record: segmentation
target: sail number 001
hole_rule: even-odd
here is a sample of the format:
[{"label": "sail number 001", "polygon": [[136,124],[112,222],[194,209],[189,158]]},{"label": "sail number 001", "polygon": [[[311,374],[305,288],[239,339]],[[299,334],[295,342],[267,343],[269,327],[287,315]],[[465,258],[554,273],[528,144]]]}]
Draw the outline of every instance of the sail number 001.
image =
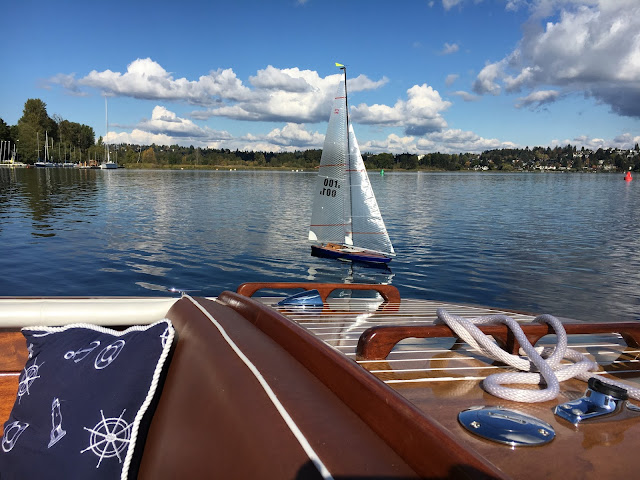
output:
[{"label": "sail number 001", "polygon": [[336,197],[337,191],[340,187],[338,180],[330,179],[325,177],[324,182],[324,187],[319,194],[331,197]]}]

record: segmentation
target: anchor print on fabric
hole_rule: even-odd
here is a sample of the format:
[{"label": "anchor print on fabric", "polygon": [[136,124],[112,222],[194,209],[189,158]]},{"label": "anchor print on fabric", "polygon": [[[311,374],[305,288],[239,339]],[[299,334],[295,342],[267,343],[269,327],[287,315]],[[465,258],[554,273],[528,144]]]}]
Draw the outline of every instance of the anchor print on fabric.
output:
[{"label": "anchor print on fabric", "polygon": [[120,463],[122,463],[125,452],[130,442],[132,424],[128,423],[122,418],[126,410],[125,408],[118,418],[105,418],[103,410],[99,410],[102,420],[92,428],[83,427],[86,431],[90,432],[89,446],[80,452],[83,453],[89,451],[93,452],[99,459],[96,467],[98,469],[103,459],[117,457]]},{"label": "anchor print on fabric", "polygon": [[54,398],[52,405],[51,415],[52,419],[52,429],[50,435],[50,440],[48,446],[50,448],[63,438],[66,434],[66,431],[62,429],[62,416],[60,407],[60,403],[58,398]]},{"label": "anchor print on fabric", "polygon": [[165,348],[167,344],[170,334],[170,329],[168,325],[167,327],[162,334],[163,335],[160,335],[162,347]]},{"label": "anchor print on fabric", "polygon": [[75,363],[77,363],[84,359],[87,356],[96,348],[100,345],[100,341],[92,341],[89,347],[80,349],[76,351],[69,351],[65,353],[64,358],[68,360],[73,359]]},{"label": "anchor print on fabric", "polygon": [[24,422],[14,421],[6,426],[2,440],[2,449],[4,452],[8,452],[12,450],[16,444],[21,434],[29,427],[29,423]]}]

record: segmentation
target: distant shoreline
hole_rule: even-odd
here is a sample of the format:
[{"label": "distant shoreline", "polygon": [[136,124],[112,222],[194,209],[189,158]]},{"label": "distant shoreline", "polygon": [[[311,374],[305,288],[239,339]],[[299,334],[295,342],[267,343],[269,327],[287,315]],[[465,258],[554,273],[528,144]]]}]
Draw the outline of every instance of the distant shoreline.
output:
[{"label": "distant shoreline", "polygon": [[[306,173],[314,173],[318,171],[318,168],[295,168],[283,166],[279,167],[236,165],[200,165],[196,166],[192,165],[171,165],[149,164],[126,164],[123,168],[129,170],[190,170],[194,171],[198,170],[241,171],[284,171]],[[625,171],[577,170],[560,170],[556,169],[542,170],[537,169],[531,170],[500,170],[496,169],[482,170],[469,169],[457,170],[451,170],[428,168],[407,169],[397,168],[389,169],[371,168],[367,168],[367,172],[402,173],[415,173],[419,172],[428,173],[487,173],[514,174],[521,173],[544,174],[556,174],[573,173],[580,174],[591,174],[595,173],[602,174],[624,175]]]}]

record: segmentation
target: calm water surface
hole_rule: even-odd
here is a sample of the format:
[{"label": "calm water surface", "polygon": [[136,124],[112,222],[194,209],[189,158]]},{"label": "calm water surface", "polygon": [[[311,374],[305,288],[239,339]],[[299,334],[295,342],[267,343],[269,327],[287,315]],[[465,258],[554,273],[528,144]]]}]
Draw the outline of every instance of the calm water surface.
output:
[{"label": "calm water surface", "polygon": [[389,282],[406,296],[494,306],[591,320],[625,321],[640,319],[640,180],[624,182],[621,175],[559,174],[400,173],[372,174],[370,178],[398,256],[388,270],[311,257],[307,236],[315,173],[293,172],[83,170],[63,169],[0,169],[0,295],[160,295],[172,287],[210,296],[248,281]]}]

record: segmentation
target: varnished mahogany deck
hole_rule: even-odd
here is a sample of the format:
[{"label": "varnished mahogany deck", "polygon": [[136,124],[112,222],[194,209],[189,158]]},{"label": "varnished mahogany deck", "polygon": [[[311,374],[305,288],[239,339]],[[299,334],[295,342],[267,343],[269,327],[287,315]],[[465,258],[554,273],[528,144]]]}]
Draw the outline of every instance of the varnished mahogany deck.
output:
[{"label": "varnished mahogany deck", "polygon": [[[587,385],[578,379],[561,383],[561,395],[552,402],[529,404],[506,401],[492,396],[480,388],[481,381],[492,373],[504,371],[505,367],[486,358],[449,334],[449,338],[412,338],[411,334],[400,334],[401,342],[388,346],[386,340],[374,339],[376,328],[393,330],[396,326],[419,335],[429,336],[424,330],[449,330],[444,326],[432,327],[438,307],[468,318],[483,315],[504,313],[526,325],[534,316],[485,308],[416,300],[403,300],[397,303],[376,299],[354,299],[349,291],[346,296],[329,299],[322,308],[296,307],[281,308],[275,305],[282,297],[261,300],[355,362],[419,408],[425,415],[449,431],[462,447],[478,453],[507,476],[518,479],[563,478],[635,478],[637,474],[636,451],[640,441],[640,417],[618,420],[582,424],[577,428],[557,418],[552,411],[556,405],[583,396]],[[552,425],[556,432],[556,438],[545,446],[515,448],[491,442],[470,434],[457,421],[458,412],[473,406],[502,406],[535,416]],[[580,323],[566,329],[578,331],[580,335],[569,335],[570,346],[600,363],[602,374],[638,384],[640,376],[640,350],[637,343],[640,324],[611,324],[591,328],[596,334],[586,335],[590,325]],[[534,341],[541,339],[539,345],[554,341],[555,336],[544,337],[543,326],[536,325],[530,328]],[[381,354],[363,344],[368,337],[378,342]]]}]

